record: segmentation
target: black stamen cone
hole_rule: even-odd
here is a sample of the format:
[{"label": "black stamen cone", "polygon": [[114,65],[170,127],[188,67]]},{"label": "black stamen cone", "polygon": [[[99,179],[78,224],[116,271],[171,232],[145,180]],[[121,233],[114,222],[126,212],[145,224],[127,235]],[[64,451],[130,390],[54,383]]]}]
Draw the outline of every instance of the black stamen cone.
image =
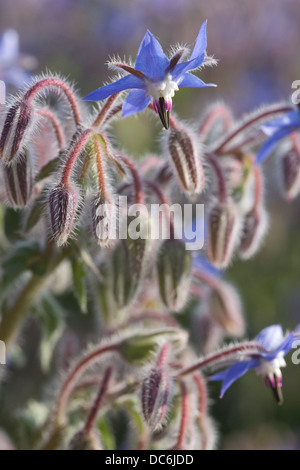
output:
[{"label": "black stamen cone", "polygon": [[282,389],[279,383],[276,375],[274,375],[275,385],[276,386],[272,386],[270,379],[269,381],[270,385],[275,397],[276,401],[278,405],[282,405],[284,400],[283,399]]},{"label": "black stamen cone", "polygon": [[169,116],[170,112],[166,110],[165,98],[161,97],[159,99],[159,106],[158,113],[160,117],[161,121],[163,125],[166,129],[169,129]]}]

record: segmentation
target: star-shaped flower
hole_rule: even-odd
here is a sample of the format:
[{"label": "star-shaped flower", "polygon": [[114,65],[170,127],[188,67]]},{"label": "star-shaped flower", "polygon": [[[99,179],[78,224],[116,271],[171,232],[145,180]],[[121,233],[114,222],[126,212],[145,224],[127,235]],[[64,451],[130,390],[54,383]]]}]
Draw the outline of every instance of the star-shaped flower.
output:
[{"label": "star-shaped flower", "polygon": [[283,402],[281,389],[282,385],[282,379],[281,368],[286,366],[284,356],[292,349],[295,336],[296,335],[292,332],[284,336],[281,325],[273,325],[262,330],[254,340],[254,344],[261,346],[261,353],[252,357],[241,358],[234,364],[227,369],[210,377],[210,380],[216,381],[221,380],[222,384],[221,393],[220,397],[222,397],[226,391],[234,382],[245,374],[249,369],[255,369],[258,375],[261,375],[265,384],[272,389],[279,404]]},{"label": "star-shaped flower", "polygon": [[152,100],[154,109],[158,113],[165,128],[169,129],[169,115],[172,105],[172,99],[176,91],[181,87],[196,87],[217,86],[213,84],[207,84],[197,77],[189,73],[204,64],[214,62],[213,59],[206,57],[207,40],[206,33],[206,21],[201,26],[192,54],[187,62],[179,62],[186,52],[186,48],[181,48],[177,50],[169,60],[164,53],[160,44],[148,30],[144,37],[139,48],[134,68],[127,64],[116,62],[110,63],[113,67],[130,73],[129,74],[112,83],[102,87],[92,92],[85,97],[84,100],[97,101],[102,100],[115,93],[130,89],[131,90],[125,99],[122,110],[123,118],[139,112],[146,108]]},{"label": "star-shaped flower", "polygon": [[260,127],[268,137],[266,141],[262,146],[258,152],[256,158],[256,164],[260,164],[264,162],[274,149],[279,141],[293,132],[300,129],[300,110],[296,109],[289,112],[283,116],[267,123]]}]

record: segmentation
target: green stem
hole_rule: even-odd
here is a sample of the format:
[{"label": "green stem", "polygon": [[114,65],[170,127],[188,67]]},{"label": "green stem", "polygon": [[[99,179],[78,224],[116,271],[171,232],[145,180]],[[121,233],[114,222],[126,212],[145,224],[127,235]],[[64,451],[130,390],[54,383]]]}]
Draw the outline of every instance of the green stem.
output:
[{"label": "green stem", "polygon": [[62,252],[60,256],[55,260],[49,268],[49,271],[43,276],[37,276],[33,274],[17,298],[13,305],[4,312],[0,327],[0,338],[5,344],[7,349],[17,334],[19,327],[24,317],[35,300],[49,282],[50,276],[65,257],[67,252]]}]

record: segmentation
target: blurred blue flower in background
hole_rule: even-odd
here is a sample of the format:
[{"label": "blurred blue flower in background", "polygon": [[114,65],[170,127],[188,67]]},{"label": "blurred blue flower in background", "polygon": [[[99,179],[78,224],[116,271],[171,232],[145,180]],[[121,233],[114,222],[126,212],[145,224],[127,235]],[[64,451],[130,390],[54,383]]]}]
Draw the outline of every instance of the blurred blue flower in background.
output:
[{"label": "blurred blue flower in background", "polygon": [[300,110],[293,110],[281,117],[269,122],[265,124],[261,127],[265,134],[269,137],[262,146],[257,154],[256,160],[256,164],[260,164],[265,161],[274,149],[279,141],[293,132],[300,128]]},{"label": "blurred blue flower in background", "polygon": [[35,67],[37,61],[31,56],[21,54],[19,50],[19,37],[18,32],[12,29],[5,30],[0,38],[0,79],[7,84],[12,85],[17,88],[23,87],[25,83],[29,81],[31,75],[24,69],[31,69]]}]

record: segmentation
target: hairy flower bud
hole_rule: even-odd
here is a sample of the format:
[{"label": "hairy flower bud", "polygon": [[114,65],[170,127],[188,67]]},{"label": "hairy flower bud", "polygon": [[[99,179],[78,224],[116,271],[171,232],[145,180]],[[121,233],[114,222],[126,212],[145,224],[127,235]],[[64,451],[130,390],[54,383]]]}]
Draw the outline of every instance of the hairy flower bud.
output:
[{"label": "hairy flower bud", "polygon": [[268,227],[268,219],[267,214],[263,206],[259,205],[258,207],[250,211],[244,216],[240,242],[239,252],[239,256],[243,259],[248,259],[254,255],[258,250],[265,235]]},{"label": "hairy flower bud", "polygon": [[163,244],[158,254],[156,264],[160,295],[164,304],[169,310],[178,311],[184,307],[187,299],[191,277],[191,265],[192,265],[190,252],[185,249],[185,244],[180,240],[166,240]]},{"label": "hairy flower bud", "polygon": [[232,256],[238,240],[240,229],[240,222],[236,206],[231,202],[221,203],[217,202],[212,208],[208,216],[207,237],[207,252],[209,260],[214,266],[222,269],[227,267],[232,258]]},{"label": "hairy flower bud", "polygon": [[280,172],[282,188],[286,199],[291,200],[295,198],[299,194],[300,188],[300,156],[298,150],[293,147],[289,152],[285,153],[281,158],[281,167]]},{"label": "hairy flower bud", "polygon": [[211,316],[214,320],[225,332],[229,336],[239,337],[243,335],[245,330],[245,324],[239,295],[232,285],[222,280],[218,280],[215,287],[211,292],[209,299],[209,307],[211,314]]},{"label": "hairy flower bud", "polygon": [[147,376],[143,381],[141,389],[141,398],[143,415],[148,425],[155,429],[162,424],[166,416],[167,409],[171,398],[171,379],[165,366],[150,369]]},{"label": "hairy flower bud", "polygon": [[134,301],[144,278],[145,271],[147,266],[148,252],[148,240],[140,237],[133,239],[128,232],[129,236],[116,246],[112,255],[112,266],[113,288],[113,292],[116,303],[121,308],[126,307]]},{"label": "hairy flower bud", "polygon": [[19,208],[26,206],[32,194],[33,184],[33,164],[31,156],[29,152],[24,151],[17,160],[12,162],[11,165],[5,165],[3,168],[3,172],[7,196],[9,202],[12,207]]},{"label": "hairy flower bud", "polygon": [[103,195],[101,195],[93,199],[91,208],[92,214],[92,221],[93,231],[96,238],[100,246],[109,246],[112,240],[116,238],[117,207],[113,200],[109,199]]},{"label": "hairy flower bud", "polygon": [[169,154],[172,162],[174,171],[180,187],[181,187],[187,196],[192,197],[198,194],[203,190],[205,182],[204,173],[194,138],[184,127],[175,125],[177,126],[170,128],[168,143]]},{"label": "hairy flower bud", "polygon": [[58,246],[63,245],[67,240],[71,232],[74,222],[79,204],[79,200],[77,192],[75,188],[69,185],[60,185],[51,190],[49,197],[49,206],[51,226],[53,238],[57,242]]},{"label": "hairy flower bud", "polygon": [[28,131],[33,120],[34,111],[32,105],[28,103],[24,100],[19,103],[15,103],[8,111],[0,139],[0,155],[4,163],[8,164],[17,158],[22,150],[24,150],[24,143],[28,135]]}]

